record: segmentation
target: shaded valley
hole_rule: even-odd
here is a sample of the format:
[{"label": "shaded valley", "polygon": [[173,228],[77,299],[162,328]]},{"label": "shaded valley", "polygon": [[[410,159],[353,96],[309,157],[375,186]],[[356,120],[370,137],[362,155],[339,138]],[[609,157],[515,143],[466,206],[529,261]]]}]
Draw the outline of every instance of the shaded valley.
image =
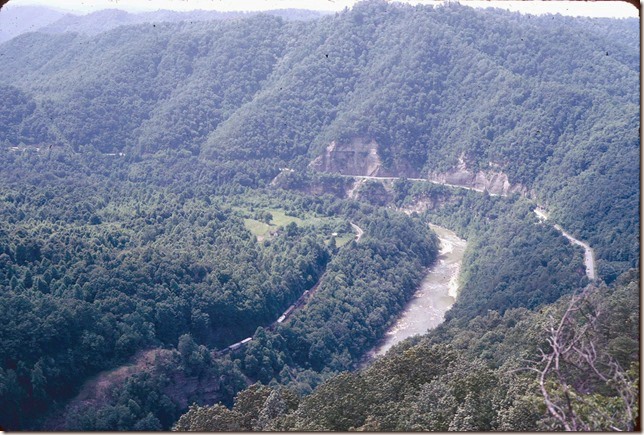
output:
[{"label": "shaded valley", "polygon": [[342,431],[480,431],[635,430],[639,429],[640,106],[639,21],[522,14],[450,3],[432,6],[368,0],[333,15],[294,10],[252,14],[159,13],[143,16],[110,10],[84,16],[35,15],[14,33],[0,33],[0,231],[0,353],[0,426],[9,430],[59,430]]}]

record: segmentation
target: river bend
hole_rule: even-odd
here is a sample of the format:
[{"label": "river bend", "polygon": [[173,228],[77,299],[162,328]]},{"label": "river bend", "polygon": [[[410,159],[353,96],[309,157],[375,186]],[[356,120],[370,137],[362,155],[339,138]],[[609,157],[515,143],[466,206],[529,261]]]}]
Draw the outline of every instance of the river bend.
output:
[{"label": "river bend", "polygon": [[439,325],[444,320],[444,316],[447,311],[454,303],[458,293],[458,279],[464,252],[466,247],[466,241],[460,238],[453,232],[447,229],[436,225],[430,224],[431,229],[436,233],[440,241],[440,251],[437,259],[423,279],[417,291],[408,303],[395,323],[389,328],[380,344],[376,348],[369,352],[368,359],[380,356],[387,352],[391,347],[409,337],[423,334]]}]

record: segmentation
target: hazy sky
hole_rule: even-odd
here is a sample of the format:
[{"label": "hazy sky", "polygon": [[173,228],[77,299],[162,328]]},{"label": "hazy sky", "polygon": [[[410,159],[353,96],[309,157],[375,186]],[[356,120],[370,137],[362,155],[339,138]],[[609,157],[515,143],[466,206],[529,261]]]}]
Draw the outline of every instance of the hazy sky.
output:
[{"label": "hazy sky", "polygon": [[[358,0],[200,0],[10,0],[9,5],[44,5],[80,13],[84,13],[107,8],[116,8],[132,11],[152,11],[162,9],[178,10],[182,11],[199,9],[227,11],[297,8],[333,11],[338,11],[353,5]],[[497,7],[534,14],[549,13],[560,13],[564,15],[577,15],[599,17],[638,17],[638,11],[634,6],[620,1],[481,1],[462,0],[461,3],[476,7]],[[410,0],[404,2],[415,4],[436,4],[441,2],[429,0]]]}]

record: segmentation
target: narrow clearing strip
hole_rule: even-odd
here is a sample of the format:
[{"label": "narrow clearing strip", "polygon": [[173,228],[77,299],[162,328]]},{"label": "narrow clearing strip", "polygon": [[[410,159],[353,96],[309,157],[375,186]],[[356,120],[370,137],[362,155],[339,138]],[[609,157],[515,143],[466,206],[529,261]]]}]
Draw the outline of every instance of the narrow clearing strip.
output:
[{"label": "narrow clearing strip", "polygon": [[[584,263],[587,277],[593,282],[596,278],[596,272],[594,256],[594,251],[588,244],[575,238],[567,232],[558,224],[554,224],[553,227],[557,230],[572,243],[582,247],[584,250]],[[548,213],[544,210],[538,207],[534,211],[540,221],[545,222],[549,217]]]},{"label": "narrow clearing strip", "polygon": [[[269,329],[273,329],[279,324],[287,322],[291,315],[299,308],[305,305],[308,300],[314,295],[317,290],[324,273],[323,272],[315,285],[308,290],[304,291],[295,303],[288,307],[286,311],[274,322],[268,326]],[[214,351],[215,354],[223,354],[233,350],[236,350],[248,342],[252,341],[252,336],[251,336],[217,351]],[[356,233],[355,241],[358,242],[364,233],[363,229],[351,221],[350,224]]]}]

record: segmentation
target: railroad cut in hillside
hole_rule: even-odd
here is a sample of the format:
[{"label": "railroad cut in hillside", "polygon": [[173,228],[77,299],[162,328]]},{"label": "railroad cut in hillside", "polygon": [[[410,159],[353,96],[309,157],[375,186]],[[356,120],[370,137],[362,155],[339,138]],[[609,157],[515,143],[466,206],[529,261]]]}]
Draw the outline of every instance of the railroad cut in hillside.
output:
[{"label": "railroad cut in hillside", "polygon": [[379,144],[373,139],[362,137],[355,137],[346,142],[332,141],[326,148],[323,154],[317,157],[308,166],[318,172],[335,173],[343,175],[368,176],[380,177],[387,176],[414,177],[419,175],[409,164],[394,159],[394,163],[389,168],[383,161],[379,153]]},{"label": "railroad cut in hillside", "polygon": [[[525,196],[528,193],[528,189],[520,183],[511,184],[507,175],[499,169],[473,171],[467,167],[463,153],[459,158],[459,162],[456,168],[451,169],[444,172],[429,172],[427,177],[429,181],[436,183],[465,187],[504,196],[514,193],[518,193]],[[497,168],[501,165],[490,162],[491,167]]]},{"label": "railroad cut in hillside", "polygon": [[382,163],[377,150],[378,144],[373,140],[367,140],[363,138],[355,138],[348,143],[340,143],[333,141],[327,146],[324,153],[311,162],[310,167],[320,172],[339,173],[343,175],[362,175],[375,176],[382,175]]}]

